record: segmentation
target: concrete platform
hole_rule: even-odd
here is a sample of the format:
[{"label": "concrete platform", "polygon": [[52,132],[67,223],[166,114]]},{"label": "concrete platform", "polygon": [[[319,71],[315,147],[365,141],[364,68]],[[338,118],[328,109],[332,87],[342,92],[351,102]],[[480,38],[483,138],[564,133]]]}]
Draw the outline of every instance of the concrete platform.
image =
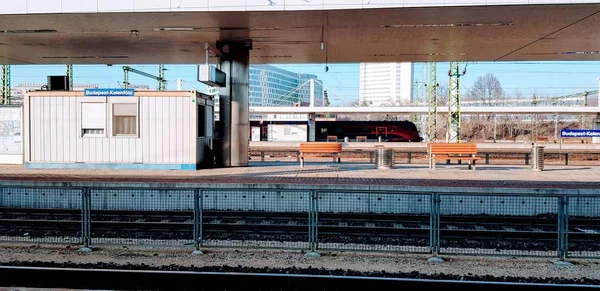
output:
[{"label": "concrete platform", "polygon": [[373,164],[354,163],[308,162],[304,168],[300,168],[297,162],[250,162],[248,167],[207,169],[195,171],[163,170],[94,170],[72,169],[26,169],[21,165],[0,165],[0,181],[63,182],[147,183],[236,184],[275,184],[310,185],[413,186],[530,188],[589,189],[600,189],[600,166],[546,166],[543,171],[535,171],[529,166],[480,165],[474,170],[469,170],[466,164],[453,165],[438,164],[435,170],[430,170],[427,165],[417,164],[405,164],[397,165],[392,169],[376,169]]}]

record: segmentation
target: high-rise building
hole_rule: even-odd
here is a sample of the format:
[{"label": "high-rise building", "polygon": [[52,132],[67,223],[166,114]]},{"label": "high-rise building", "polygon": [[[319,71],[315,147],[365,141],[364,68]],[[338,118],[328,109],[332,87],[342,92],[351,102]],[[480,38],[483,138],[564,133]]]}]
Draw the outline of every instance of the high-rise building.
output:
[{"label": "high-rise building", "polygon": [[[316,75],[295,73],[270,65],[250,65],[249,72],[249,103],[251,107],[272,106],[295,106],[297,105],[306,106],[310,105],[312,96],[314,106],[325,106],[325,92],[321,81]],[[207,93],[214,96],[216,117],[218,121],[219,102],[219,88],[209,87]],[[285,119],[286,116],[280,114],[279,117]],[[253,119],[257,116],[250,116]]]},{"label": "high-rise building", "polygon": [[413,88],[413,78],[414,64],[409,62],[403,63],[361,63],[359,67],[359,106],[396,106],[412,102]]},{"label": "high-rise building", "polygon": [[313,93],[315,106],[322,106],[324,97],[322,84],[315,75],[294,73],[280,68],[269,65],[250,65],[249,80],[249,98],[250,106],[291,106],[297,103],[310,103],[311,95],[311,88]]}]

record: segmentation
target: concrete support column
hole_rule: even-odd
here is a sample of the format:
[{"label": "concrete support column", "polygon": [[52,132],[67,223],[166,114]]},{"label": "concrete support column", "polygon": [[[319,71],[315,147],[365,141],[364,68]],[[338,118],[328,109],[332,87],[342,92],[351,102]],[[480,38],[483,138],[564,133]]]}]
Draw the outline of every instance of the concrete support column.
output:
[{"label": "concrete support column", "polygon": [[314,113],[310,113],[309,116],[308,133],[309,131],[308,141],[312,141],[311,142],[316,140],[316,123],[315,118],[316,120],[316,114]]},{"label": "concrete support column", "polygon": [[220,149],[222,166],[226,167],[247,166],[248,162],[249,138],[250,134],[249,119],[249,52],[251,48],[247,45],[234,43],[223,43],[218,45],[223,55],[220,59],[220,70],[227,74],[226,81],[226,86],[219,89],[220,107],[220,130],[219,134],[220,138]]}]

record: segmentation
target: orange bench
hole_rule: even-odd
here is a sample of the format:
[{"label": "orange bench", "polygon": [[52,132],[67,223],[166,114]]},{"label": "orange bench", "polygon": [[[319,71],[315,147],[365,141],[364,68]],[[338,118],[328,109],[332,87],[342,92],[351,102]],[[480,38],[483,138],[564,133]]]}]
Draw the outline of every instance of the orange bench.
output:
[{"label": "orange bench", "polygon": [[300,166],[304,168],[304,160],[305,156],[329,157],[333,157],[334,163],[336,160],[340,164],[342,148],[342,143],[336,142],[300,142],[300,151],[299,149],[300,156]]},{"label": "orange bench", "polygon": [[435,165],[436,161],[441,160],[469,160],[469,169],[475,170],[475,164],[479,157],[476,157],[477,151],[477,145],[473,143],[428,143],[429,167],[431,169],[435,169]]}]

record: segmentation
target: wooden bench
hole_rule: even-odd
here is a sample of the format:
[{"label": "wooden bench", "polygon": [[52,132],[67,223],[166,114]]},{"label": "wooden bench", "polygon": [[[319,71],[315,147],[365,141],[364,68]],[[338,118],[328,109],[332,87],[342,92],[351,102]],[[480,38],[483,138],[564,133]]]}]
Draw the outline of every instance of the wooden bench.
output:
[{"label": "wooden bench", "polygon": [[329,136],[328,134],[327,138],[327,142],[337,142],[337,136]]},{"label": "wooden bench", "polygon": [[334,162],[337,160],[338,163],[340,163],[342,150],[342,143],[336,142],[301,142],[299,151],[300,155],[300,166],[304,168],[304,157],[306,156],[329,157],[333,157]]},{"label": "wooden bench", "polygon": [[428,143],[429,167],[431,169],[435,169],[435,165],[436,161],[441,160],[469,160],[469,169],[475,170],[475,164],[479,157],[476,157],[477,151],[477,145],[473,143]]},{"label": "wooden bench", "polygon": [[367,136],[356,136],[356,142],[367,142]]}]

